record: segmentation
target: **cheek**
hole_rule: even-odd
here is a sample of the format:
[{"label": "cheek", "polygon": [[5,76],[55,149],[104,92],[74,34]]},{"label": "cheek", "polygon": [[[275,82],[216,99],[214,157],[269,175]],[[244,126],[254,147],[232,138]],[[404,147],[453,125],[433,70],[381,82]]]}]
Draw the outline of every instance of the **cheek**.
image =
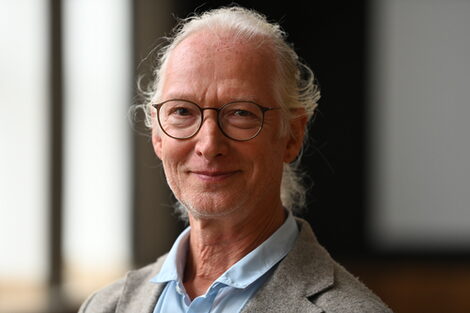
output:
[{"label": "cheek", "polygon": [[282,175],[285,161],[286,147],[287,144],[285,139],[280,137],[278,142],[275,146],[278,148],[274,149],[273,148],[273,153],[271,158],[270,161],[270,168],[271,174],[275,180],[280,182],[282,178]]},{"label": "cheek", "polygon": [[178,161],[182,158],[187,156],[192,149],[192,145],[190,141],[180,140],[174,139],[167,136],[161,133],[161,150],[162,158],[169,162]]},{"label": "cheek", "polygon": [[185,181],[182,177],[181,167],[180,164],[173,154],[174,153],[163,153],[163,157],[162,162],[164,173],[168,184],[170,188],[177,197],[180,195],[180,191],[182,188],[181,184]]},{"label": "cheek", "polygon": [[263,181],[268,182],[275,182],[279,180],[282,175],[283,165],[283,157],[281,149],[273,149],[273,146],[267,148],[260,151],[258,156],[260,156],[254,165],[254,169],[255,175],[262,184]]},{"label": "cheek", "polygon": [[178,148],[178,145],[174,145],[170,142],[163,139],[161,145],[159,156],[162,161],[163,167],[168,180],[172,179],[175,173],[177,166],[181,161],[180,159],[182,154]]}]

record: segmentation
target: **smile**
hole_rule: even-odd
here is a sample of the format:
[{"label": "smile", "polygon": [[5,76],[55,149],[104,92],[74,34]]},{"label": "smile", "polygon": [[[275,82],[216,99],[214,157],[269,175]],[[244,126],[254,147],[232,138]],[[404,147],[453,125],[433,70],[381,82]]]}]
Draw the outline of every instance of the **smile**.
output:
[{"label": "smile", "polygon": [[196,175],[199,179],[209,182],[220,182],[228,178],[229,178],[239,172],[240,171],[191,171],[191,173]]}]

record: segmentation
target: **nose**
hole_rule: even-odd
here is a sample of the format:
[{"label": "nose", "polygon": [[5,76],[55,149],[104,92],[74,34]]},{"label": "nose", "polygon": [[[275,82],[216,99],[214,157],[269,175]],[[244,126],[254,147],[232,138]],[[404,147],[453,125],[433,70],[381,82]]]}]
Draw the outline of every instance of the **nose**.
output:
[{"label": "nose", "polygon": [[195,146],[195,150],[198,155],[210,161],[216,158],[226,155],[228,151],[228,139],[221,131],[218,125],[217,118],[217,112],[212,110],[205,111],[203,123],[199,131],[195,137],[196,142]]}]

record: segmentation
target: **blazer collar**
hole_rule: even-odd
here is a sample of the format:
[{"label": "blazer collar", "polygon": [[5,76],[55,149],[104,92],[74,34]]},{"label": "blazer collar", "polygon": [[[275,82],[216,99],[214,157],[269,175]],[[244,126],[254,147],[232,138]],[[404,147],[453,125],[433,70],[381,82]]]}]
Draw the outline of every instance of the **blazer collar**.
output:
[{"label": "blazer collar", "polygon": [[293,308],[296,308],[296,312],[324,312],[307,299],[316,295],[332,286],[334,282],[334,266],[331,258],[324,248],[319,245],[310,226],[305,220],[297,219],[300,233],[293,248],[283,261],[281,261],[270,280],[262,287],[248,303],[242,311],[242,313],[255,312],[291,312]]}]

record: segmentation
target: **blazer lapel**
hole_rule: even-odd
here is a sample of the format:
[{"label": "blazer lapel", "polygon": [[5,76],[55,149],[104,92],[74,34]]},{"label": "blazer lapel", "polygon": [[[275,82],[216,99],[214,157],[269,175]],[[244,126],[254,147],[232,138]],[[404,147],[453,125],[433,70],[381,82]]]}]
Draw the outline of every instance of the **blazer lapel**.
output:
[{"label": "blazer lapel", "polygon": [[305,220],[297,219],[300,232],[295,244],[291,251],[280,263],[270,279],[255,295],[247,304],[241,312],[243,313],[256,312],[287,312],[291,313],[312,312],[316,312],[320,313],[324,311],[307,299],[313,297],[333,285],[334,279],[333,264],[329,255],[318,243],[309,224]]}]

